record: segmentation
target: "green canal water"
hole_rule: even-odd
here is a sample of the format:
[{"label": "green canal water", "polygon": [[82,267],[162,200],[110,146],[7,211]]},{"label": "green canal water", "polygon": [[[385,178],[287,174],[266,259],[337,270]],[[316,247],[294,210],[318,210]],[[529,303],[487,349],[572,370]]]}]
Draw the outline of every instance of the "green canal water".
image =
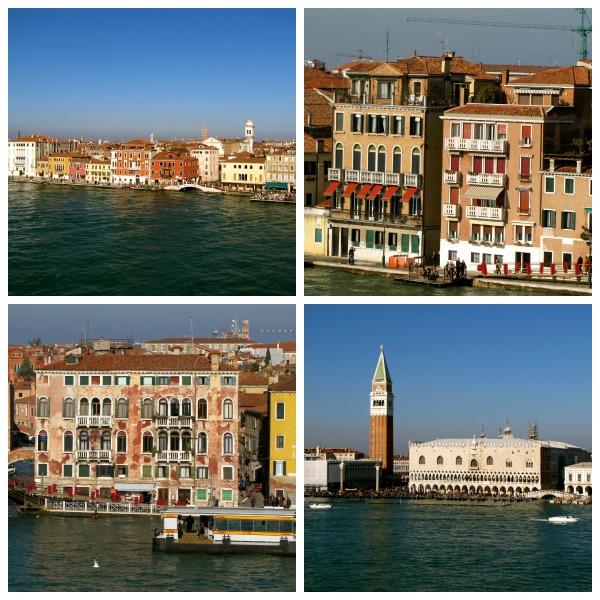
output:
[{"label": "green canal water", "polygon": [[[551,504],[543,501],[511,503],[503,507],[500,502],[453,502],[397,501],[356,502],[333,501],[331,510],[305,510],[304,591],[371,592],[375,591],[488,592],[592,592],[592,507]],[[569,515],[580,518],[579,522],[562,526],[548,523],[548,516]]]},{"label": "green canal water", "polygon": [[530,296],[556,296],[556,292],[538,291],[515,291],[496,288],[492,289],[472,287],[453,287],[441,288],[425,285],[398,283],[391,278],[374,275],[358,275],[339,268],[316,267],[304,269],[304,291],[307,296],[458,296],[476,297],[483,296],[513,296],[517,295]]},{"label": "green canal water", "polygon": [[295,295],[296,266],[295,255],[296,220],[295,206],[252,202],[243,197],[162,191],[158,192],[59,185],[8,182],[8,222],[9,295],[31,296],[44,295],[160,296]]},{"label": "green canal water", "polygon": [[[151,547],[154,530],[162,525],[160,517],[140,516],[117,516],[101,518],[21,515],[9,505],[8,520],[8,592],[213,592],[222,591],[245,592],[295,591],[295,559],[291,557],[240,555],[165,554],[153,552]],[[101,568],[92,568],[96,557]]]}]

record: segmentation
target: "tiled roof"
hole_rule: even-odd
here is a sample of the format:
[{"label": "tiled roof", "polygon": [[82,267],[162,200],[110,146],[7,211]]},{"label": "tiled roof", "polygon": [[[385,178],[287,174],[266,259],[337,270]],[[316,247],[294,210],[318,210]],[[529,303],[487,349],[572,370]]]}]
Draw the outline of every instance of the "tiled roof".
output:
[{"label": "tiled roof", "polygon": [[525,105],[491,104],[478,103],[470,103],[462,106],[447,110],[443,116],[452,115],[457,115],[474,116],[483,115],[512,117],[547,117],[554,107],[548,107]]},{"label": "tiled roof", "polygon": [[348,80],[339,74],[335,74],[325,71],[308,67],[304,67],[304,85],[305,89],[315,88],[320,89],[347,89],[349,84]]},{"label": "tiled roof", "polygon": [[542,72],[525,77],[518,78],[510,81],[509,85],[514,86],[538,84],[543,85],[589,86],[592,86],[592,70],[585,67],[570,66],[562,68],[546,70]]},{"label": "tiled roof", "polygon": [[244,371],[239,373],[239,385],[250,386],[264,386],[268,385],[269,380],[267,376],[263,374],[255,372]]},{"label": "tiled roof", "polygon": [[252,410],[266,415],[268,410],[268,397],[267,393],[258,393],[238,392],[238,404],[241,409]]},{"label": "tiled roof", "polygon": [[296,375],[286,377],[282,377],[278,382],[269,386],[270,391],[292,392],[296,391]]},{"label": "tiled roof", "polygon": [[312,153],[317,152],[317,141],[323,141],[323,148],[322,152],[326,153],[328,152],[332,152],[332,138],[318,138],[318,140],[309,135],[305,133],[304,136],[304,149],[305,153]]},{"label": "tiled roof", "polygon": [[[69,365],[64,359],[44,367],[39,367],[36,371],[76,371],[80,372],[93,371],[99,371],[110,372],[115,371],[124,373],[133,372],[172,372],[195,371],[211,371],[211,365],[210,360],[203,356],[197,355],[176,355],[156,354],[134,355],[90,355],[78,357],[78,363]],[[219,363],[219,371],[232,371],[231,367],[223,363]]]}]

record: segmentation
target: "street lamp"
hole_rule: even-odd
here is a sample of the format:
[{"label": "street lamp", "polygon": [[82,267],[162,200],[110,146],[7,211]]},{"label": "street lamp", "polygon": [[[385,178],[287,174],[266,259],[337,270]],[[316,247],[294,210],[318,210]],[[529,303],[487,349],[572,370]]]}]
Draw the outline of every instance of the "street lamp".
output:
[{"label": "street lamp", "polygon": [[386,264],[385,263],[385,242],[386,238],[385,235],[385,231],[386,223],[384,218],[383,223],[383,230],[382,251],[382,268],[385,268]]}]

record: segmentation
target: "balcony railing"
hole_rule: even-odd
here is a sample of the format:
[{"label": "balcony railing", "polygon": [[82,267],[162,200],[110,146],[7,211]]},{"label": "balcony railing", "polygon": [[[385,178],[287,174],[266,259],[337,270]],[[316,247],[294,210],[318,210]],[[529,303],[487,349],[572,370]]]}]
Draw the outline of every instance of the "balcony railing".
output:
[{"label": "balcony railing", "polygon": [[113,416],[77,416],[77,427],[113,427]]},{"label": "balcony railing", "polygon": [[181,462],[191,462],[193,456],[191,451],[161,451],[156,454],[156,461]]},{"label": "balcony railing", "polygon": [[489,207],[467,206],[466,209],[466,213],[467,217],[472,218],[488,219],[489,220],[501,221],[505,220],[505,209],[500,207]]},{"label": "balcony railing", "polygon": [[505,186],[507,181],[507,175],[505,174],[472,173],[467,173],[467,184],[475,184],[497,186]]},{"label": "balcony railing", "polygon": [[461,206],[453,204],[443,204],[443,216],[447,217],[458,218],[461,216]]},{"label": "balcony railing", "polygon": [[359,211],[353,210],[331,209],[330,220],[350,220],[380,223],[385,222],[385,226],[392,224],[420,225],[421,220],[421,215],[396,214],[392,215],[388,213],[367,213],[363,210]]},{"label": "balcony railing", "polygon": [[328,181],[344,181],[350,183],[390,185],[409,187],[421,187],[422,176],[418,174],[406,174],[389,172],[369,171],[334,169],[328,169]]},{"label": "balcony railing", "polygon": [[186,427],[192,427],[193,420],[191,416],[174,416],[170,417],[157,417],[156,422],[157,427],[173,427],[177,428]]},{"label": "balcony railing", "polygon": [[461,179],[462,174],[458,171],[454,171],[446,170],[444,173],[444,183],[449,184],[460,185]]},{"label": "balcony railing", "polygon": [[343,169],[335,168],[332,168],[328,169],[328,180],[331,181],[342,181],[342,180],[344,176],[344,171]]},{"label": "balcony railing", "polygon": [[454,137],[445,139],[445,149],[448,150],[475,151],[482,151],[502,153],[506,153],[508,149],[508,144],[506,140],[490,140],[468,139]]},{"label": "balcony railing", "polygon": [[112,450],[76,450],[76,459],[79,461],[112,461]]}]

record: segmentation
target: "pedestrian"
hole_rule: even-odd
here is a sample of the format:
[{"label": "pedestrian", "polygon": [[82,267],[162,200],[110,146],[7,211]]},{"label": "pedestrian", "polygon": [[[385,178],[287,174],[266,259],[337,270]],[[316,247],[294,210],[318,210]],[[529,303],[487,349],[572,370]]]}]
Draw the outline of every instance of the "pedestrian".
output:
[{"label": "pedestrian", "polygon": [[501,266],[502,262],[500,257],[498,256],[495,261],[495,265],[496,265],[495,269],[495,273],[498,274],[502,273],[501,272]]},{"label": "pedestrian", "polygon": [[192,532],[193,530],[194,519],[192,515],[188,515],[188,516],[185,521],[186,525],[186,531],[188,532]]},{"label": "pedestrian", "polygon": [[353,265],[354,263],[354,254],[355,252],[354,247],[351,246],[348,252],[348,261],[350,265]]},{"label": "pedestrian", "polygon": [[581,272],[583,268],[583,259],[580,253],[577,260],[577,264],[579,265],[579,271]]},{"label": "pedestrian", "polygon": [[587,274],[589,272],[590,260],[590,255],[588,254],[583,262],[583,272]]}]

